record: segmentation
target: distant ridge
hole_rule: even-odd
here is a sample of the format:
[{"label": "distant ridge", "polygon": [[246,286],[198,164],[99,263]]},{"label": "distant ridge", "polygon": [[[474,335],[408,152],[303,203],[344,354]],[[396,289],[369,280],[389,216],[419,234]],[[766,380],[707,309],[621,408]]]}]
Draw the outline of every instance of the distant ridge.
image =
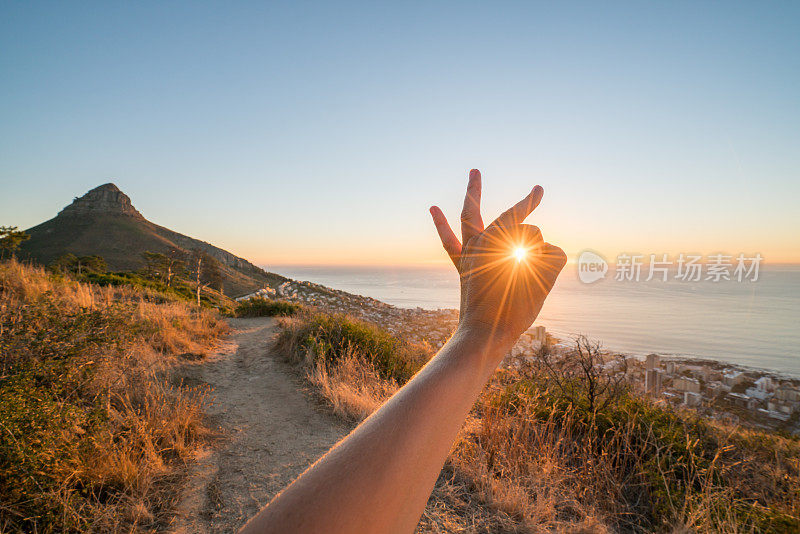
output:
[{"label": "distant ridge", "polygon": [[21,246],[19,257],[46,265],[63,254],[70,253],[80,256],[97,254],[105,259],[111,270],[125,271],[143,268],[142,253],[146,251],[166,253],[176,250],[186,252],[196,248],[219,260],[223,277],[223,289],[226,294],[233,297],[252,292],[267,285],[274,286],[288,279],[279,275],[265,271],[246,260],[210,244],[173,231],[148,221],[133,205],[130,198],[113,183],[106,183],[91,190],[81,197],[75,199],[52,219],[26,230],[32,238]]}]

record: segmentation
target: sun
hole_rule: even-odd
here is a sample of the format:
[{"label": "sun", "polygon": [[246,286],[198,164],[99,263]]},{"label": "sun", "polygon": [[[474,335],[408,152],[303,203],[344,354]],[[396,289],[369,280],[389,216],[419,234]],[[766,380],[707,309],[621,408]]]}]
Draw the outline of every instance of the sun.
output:
[{"label": "sun", "polygon": [[516,247],[513,251],[513,257],[515,257],[516,258],[518,262],[520,262],[525,258],[527,254],[527,250],[525,248],[521,247]]}]

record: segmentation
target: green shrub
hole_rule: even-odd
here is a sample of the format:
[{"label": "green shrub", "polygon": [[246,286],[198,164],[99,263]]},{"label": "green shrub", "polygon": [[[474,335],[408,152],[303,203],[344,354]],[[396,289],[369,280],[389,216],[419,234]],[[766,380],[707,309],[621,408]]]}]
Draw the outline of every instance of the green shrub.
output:
[{"label": "green shrub", "polygon": [[[173,285],[169,286],[158,280],[153,280],[132,272],[110,272],[106,273],[84,273],[76,278],[80,281],[101,286],[128,286],[142,290],[148,290],[159,294],[169,299],[191,302],[196,302],[196,293],[192,283],[184,280],[176,280]],[[232,315],[234,308],[233,301],[216,291],[205,288],[201,293],[200,303],[202,307],[216,309],[226,315]]]},{"label": "green shrub", "polygon": [[343,314],[333,314],[314,312],[306,312],[293,325],[282,332],[280,342],[287,346],[298,347],[304,351],[311,351],[315,357],[324,361],[327,366],[333,366],[349,351],[353,351],[363,358],[377,371],[381,378],[395,380],[400,384],[407,382],[422,366],[430,358],[430,353],[422,347],[416,347],[395,337],[386,331],[370,323],[358,320]]},{"label": "green shrub", "polygon": [[292,303],[285,301],[262,298],[252,298],[239,302],[236,307],[235,313],[237,317],[261,317],[284,316],[292,316],[303,310],[301,305]]}]

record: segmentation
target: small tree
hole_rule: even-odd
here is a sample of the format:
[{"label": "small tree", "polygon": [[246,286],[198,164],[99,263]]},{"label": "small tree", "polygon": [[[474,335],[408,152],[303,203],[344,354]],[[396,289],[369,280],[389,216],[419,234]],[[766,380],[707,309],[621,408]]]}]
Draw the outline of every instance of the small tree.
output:
[{"label": "small tree", "polygon": [[183,251],[174,249],[167,254],[158,253],[147,251],[142,254],[146,264],[145,269],[145,273],[148,277],[159,280],[168,287],[171,287],[174,280],[183,276],[186,272],[185,261],[185,255]]},{"label": "small tree", "polygon": [[157,279],[161,276],[160,267],[161,262],[160,259],[164,254],[156,253],[149,251],[144,251],[141,255],[145,263],[145,266],[142,272],[143,275],[151,279]]},{"label": "small tree", "polygon": [[608,405],[618,399],[627,387],[627,362],[622,355],[603,357],[600,343],[590,341],[586,336],[579,336],[575,342],[575,349],[565,354],[555,354],[549,345],[543,345],[537,354],[538,360],[542,365],[551,381],[558,389],[562,396],[576,408],[585,408],[587,413],[593,413],[604,410]]},{"label": "small tree", "polygon": [[171,287],[175,279],[184,277],[187,273],[186,264],[186,254],[183,250],[177,249],[172,249],[166,256],[164,263],[164,270],[166,274],[166,278],[165,282],[168,287]]},{"label": "small tree", "polygon": [[61,256],[49,264],[49,269],[53,271],[64,273],[72,273],[80,275],[86,273],[103,273],[107,272],[107,265],[103,257],[96,255],[90,255],[78,257],[71,253],[66,253]]},{"label": "small tree", "polygon": [[96,273],[104,273],[108,270],[106,262],[103,257],[96,255],[86,255],[78,258],[79,273],[85,272]]},{"label": "small tree", "polygon": [[207,287],[215,287],[221,291],[222,289],[222,277],[218,261],[207,253],[197,249],[192,249],[192,268],[194,273],[195,279],[196,297],[197,305],[200,306],[200,299],[201,291]]},{"label": "small tree", "polygon": [[53,260],[47,267],[52,271],[64,274],[74,272],[78,264],[78,259],[73,253],[66,253]]},{"label": "small tree", "polygon": [[30,239],[30,235],[23,231],[19,231],[16,226],[0,226],[0,259],[6,256],[4,255],[8,252],[12,258],[15,256],[15,251],[23,241]]}]

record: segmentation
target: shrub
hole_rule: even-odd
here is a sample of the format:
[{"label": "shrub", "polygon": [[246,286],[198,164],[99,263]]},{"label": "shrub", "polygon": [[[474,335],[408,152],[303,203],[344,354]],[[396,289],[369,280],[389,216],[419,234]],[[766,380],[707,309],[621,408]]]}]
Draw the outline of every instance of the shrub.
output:
[{"label": "shrub", "polygon": [[386,331],[374,325],[343,314],[332,314],[309,311],[293,322],[291,327],[283,330],[279,337],[278,346],[288,353],[311,354],[315,360],[321,361],[329,368],[336,366],[345,355],[355,354],[375,370],[383,380],[394,380],[400,384],[407,382],[431,356],[425,348],[412,345],[395,337]]},{"label": "shrub", "polygon": [[[722,425],[634,393],[619,375],[627,372],[624,361],[612,362],[584,337],[572,352],[560,355],[544,352],[532,365],[498,371],[478,399],[448,459],[444,472],[455,476],[441,478],[424,516],[440,530],[455,523],[464,531],[477,526],[473,507],[461,519],[449,506],[445,514],[441,497],[468,490],[466,499],[489,511],[480,520],[488,531],[695,532],[800,532],[800,442],[794,438]],[[335,413],[354,420],[364,419],[417,371],[431,352],[399,340],[377,326],[344,316],[307,311],[283,321],[277,349],[307,364],[308,379],[330,403]]]},{"label": "shrub", "polygon": [[261,317],[284,316],[293,316],[302,310],[302,305],[291,303],[286,301],[269,299],[257,297],[241,301],[237,304],[235,312],[237,317]]},{"label": "shrub", "polygon": [[0,502],[0,531],[54,532],[154,530],[169,512],[178,475],[205,431],[202,420],[205,391],[174,385],[170,378],[170,361],[187,352],[202,354],[210,351],[227,327],[214,313],[179,302],[152,298],[151,294],[126,285],[102,287],[80,283],[11,261],[0,263]]},{"label": "shrub", "polygon": [[[703,532],[755,531],[760,532],[786,532],[800,529],[797,517],[800,495],[790,487],[800,482],[800,447],[797,441],[772,436],[768,443],[749,439],[746,447],[738,442],[755,432],[715,425],[692,412],[679,411],[621,388],[603,399],[594,410],[587,410],[588,381],[574,379],[568,384],[554,382],[550,373],[530,367],[521,371],[501,371],[475,408],[478,418],[472,433],[458,444],[453,462],[471,475],[485,497],[524,521],[540,526],[541,516],[568,523],[583,516],[598,518],[615,530],[668,531],[680,527]],[[541,503],[550,501],[548,511],[542,514]]]},{"label": "shrub", "polygon": [[[156,294],[161,297],[168,300],[179,300],[189,302],[196,302],[196,296],[195,289],[190,282],[178,279],[170,286],[158,280],[153,280],[132,272],[110,272],[108,273],[85,273],[76,277],[78,281],[104,286],[119,287],[126,286]],[[205,287],[201,293],[201,306],[205,308],[214,308],[226,315],[233,315],[234,305],[232,300],[215,290]]]}]

